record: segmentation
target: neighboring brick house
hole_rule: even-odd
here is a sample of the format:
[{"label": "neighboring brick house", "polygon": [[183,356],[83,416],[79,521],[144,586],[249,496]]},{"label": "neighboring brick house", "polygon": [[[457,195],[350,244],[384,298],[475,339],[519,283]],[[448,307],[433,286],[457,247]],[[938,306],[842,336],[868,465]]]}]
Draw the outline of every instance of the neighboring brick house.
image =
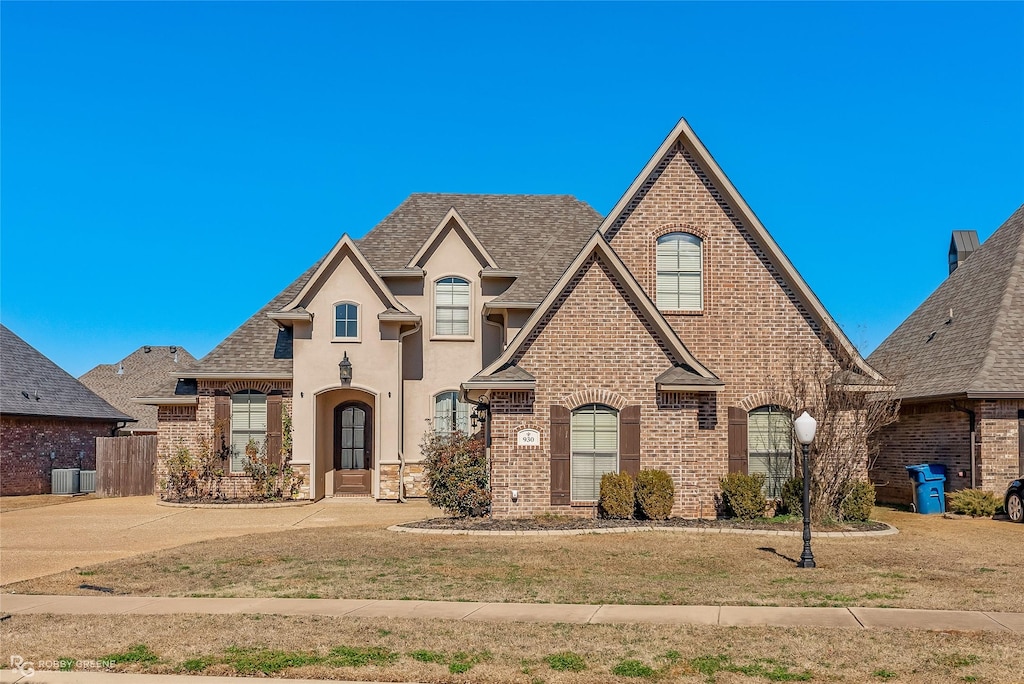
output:
[{"label": "neighboring brick house", "polygon": [[0,324],[0,495],[46,494],[50,492],[52,468],[70,468],[95,469],[95,437],[112,436],[123,425],[135,419],[111,406],[7,328]]},{"label": "neighboring brick house", "polygon": [[974,231],[956,231],[950,243],[950,276],[871,354],[869,361],[896,382],[902,402],[899,421],[874,435],[880,454],[870,473],[882,501],[910,503],[913,490],[904,466],[921,463],[945,464],[949,490],[977,487],[1001,495],[1009,482],[1024,473],[1024,209],[1023,205],[979,247]]},{"label": "neighboring brick house", "polygon": [[177,373],[191,367],[197,361],[184,347],[147,345],[139,348],[117,363],[98,365],[80,377],[80,382],[120,411],[135,418],[137,422],[128,424],[118,432],[123,435],[157,434],[157,407],[133,402],[133,398],[147,393],[151,388],[164,384],[169,373]]},{"label": "neighboring brick house", "polygon": [[[547,512],[595,515],[596,488],[602,472],[657,467],[669,471],[677,488],[676,515],[712,515],[720,478],[731,470],[764,472],[775,489],[794,472],[790,414],[800,408],[778,381],[821,354],[853,376],[847,384],[868,388],[883,380],[860,356],[687,125],[681,120],[606,218],[570,196],[412,195],[359,242],[344,236],[331,252],[183,376],[144,401],[159,405],[161,452],[212,433],[214,423],[232,423],[232,440],[240,445],[249,433],[277,439],[279,404],[294,415],[294,461],[307,477],[310,497],[365,493],[383,499],[424,494],[419,442],[425,430],[471,429],[470,410],[485,414],[490,448],[495,515],[509,517]],[[236,415],[245,430],[235,437]]]}]

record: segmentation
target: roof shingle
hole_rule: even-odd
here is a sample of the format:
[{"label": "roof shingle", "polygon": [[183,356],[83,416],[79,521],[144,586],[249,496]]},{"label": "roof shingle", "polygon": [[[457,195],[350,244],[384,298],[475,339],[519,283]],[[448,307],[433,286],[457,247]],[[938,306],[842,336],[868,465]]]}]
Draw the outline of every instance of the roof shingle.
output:
[{"label": "roof shingle", "polygon": [[1024,397],[1024,208],[1023,204],[907,318],[867,360],[898,384],[898,392],[903,399],[988,394],[1003,394]]},{"label": "roof shingle", "polygon": [[131,416],[117,410],[6,327],[0,324],[0,414],[85,419],[113,422],[134,421]]}]

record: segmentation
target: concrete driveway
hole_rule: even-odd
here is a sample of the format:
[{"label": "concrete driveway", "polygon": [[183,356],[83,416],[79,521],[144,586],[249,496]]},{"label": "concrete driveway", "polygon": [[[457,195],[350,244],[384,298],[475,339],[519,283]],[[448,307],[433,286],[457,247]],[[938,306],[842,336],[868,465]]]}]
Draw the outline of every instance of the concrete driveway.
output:
[{"label": "concrete driveway", "polygon": [[159,506],[155,498],[149,496],[72,501],[66,504],[0,512],[0,586],[75,568],[205,540],[281,530],[298,527],[371,526],[383,527],[440,514],[423,501],[401,504],[352,498],[330,499],[304,506],[260,509],[214,509],[175,508]]}]

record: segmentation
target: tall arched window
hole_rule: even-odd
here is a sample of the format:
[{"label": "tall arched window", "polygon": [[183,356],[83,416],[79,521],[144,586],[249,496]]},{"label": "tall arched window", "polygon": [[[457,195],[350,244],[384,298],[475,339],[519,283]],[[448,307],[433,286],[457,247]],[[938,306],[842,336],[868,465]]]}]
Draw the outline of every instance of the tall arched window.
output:
[{"label": "tall arched window", "polygon": [[790,412],[777,406],[763,406],[750,411],[748,415],[748,473],[765,475],[765,493],[767,497],[777,498],[781,497],[782,487],[786,480],[793,476],[794,451],[793,446],[793,424]]},{"label": "tall arched window", "polygon": [[618,412],[613,408],[598,404],[588,404],[573,411],[571,421],[571,501],[598,501],[601,477],[606,473],[618,473]]},{"label": "tall arched window", "polygon": [[702,255],[702,240],[697,236],[686,233],[670,233],[659,238],[657,242],[656,257],[657,280],[656,287],[656,302],[659,310],[699,310],[703,309],[702,284],[703,260]]},{"label": "tall arched window", "polygon": [[469,435],[470,427],[470,405],[461,401],[458,391],[446,391],[435,395],[435,407],[434,430],[437,435],[447,435],[457,430]]},{"label": "tall arched window", "polygon": [[470,332],[470,321],[469,317],[470,299],[469,281],[456,277],[446,277],[435,282],[435,334],[442,336],[468,336]]},{"label": "tall arched window", "polygon": [[230,472],[235,473],[243,472],[247,460],[246,449],[251,439],[255,442],[258,448],[262,449],[267,439],[267,396],[259,391],[248,389],[231,395],[231,443]]}]

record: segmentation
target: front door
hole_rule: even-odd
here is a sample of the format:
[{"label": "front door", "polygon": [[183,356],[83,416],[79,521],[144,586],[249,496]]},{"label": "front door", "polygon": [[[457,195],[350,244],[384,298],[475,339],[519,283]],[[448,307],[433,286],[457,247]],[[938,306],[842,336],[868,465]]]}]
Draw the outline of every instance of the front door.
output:
[{"label": "front door", "polygon": [[335,495],[369,495],[371,491],[371,474],[373,466],[372,435],[372,412],[369,406],[361,402],[346,402],[335,408],[334,415],[334,466],[335,474],[334,489]]}]

